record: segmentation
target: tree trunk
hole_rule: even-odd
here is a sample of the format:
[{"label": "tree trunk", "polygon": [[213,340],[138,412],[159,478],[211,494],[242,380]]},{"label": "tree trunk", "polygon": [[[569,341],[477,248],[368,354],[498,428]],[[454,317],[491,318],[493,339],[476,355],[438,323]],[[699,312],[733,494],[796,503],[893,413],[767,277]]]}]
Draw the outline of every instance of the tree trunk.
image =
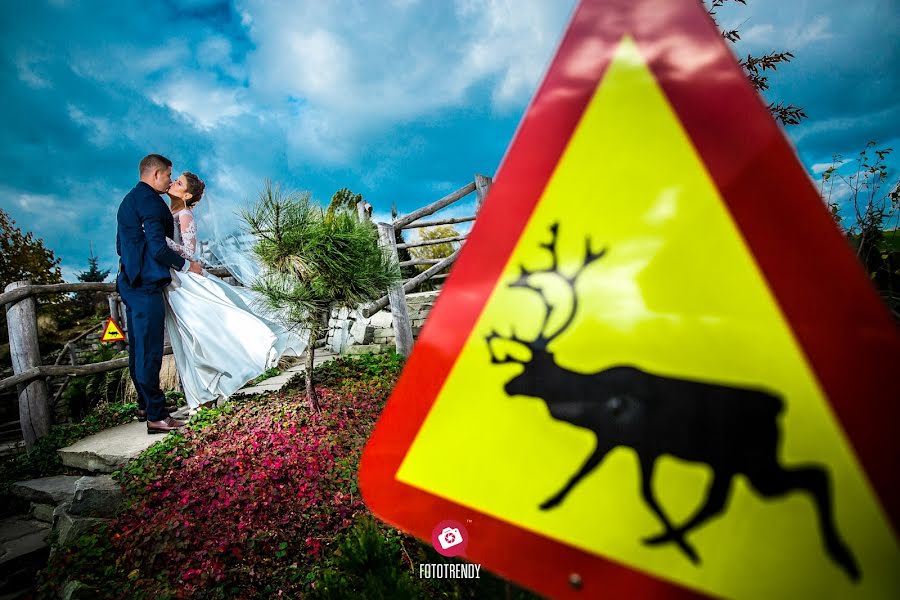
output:
[{"label": "tree trunk", "polygon": [[[41,360],[38,341],[36,313],[36,302],[32,295],[6,306],[6,312],[12,362],[14,374],[19,374],[39,366]],[[28,449],[32,448],[36,441],[50,432],[51,418],[48,403],[49,395],[46,380],[38,379],[26,384],[19,385],[19,418],[24,440]],[[17,281],[6,286],[5,292],[12,292],[18,288],[29,286],[30,281]]]},{"label": "tree trunk", "polygon": [[313,382],[313,372],[315,345],[315,340],[317,339],[319,326],[317,321],[310,326],[309,338],[309,342],[307,346],[307,356],[305,376],[307,397],[309,402],[310,408],[313,412],[319,412],[320,408]]}]

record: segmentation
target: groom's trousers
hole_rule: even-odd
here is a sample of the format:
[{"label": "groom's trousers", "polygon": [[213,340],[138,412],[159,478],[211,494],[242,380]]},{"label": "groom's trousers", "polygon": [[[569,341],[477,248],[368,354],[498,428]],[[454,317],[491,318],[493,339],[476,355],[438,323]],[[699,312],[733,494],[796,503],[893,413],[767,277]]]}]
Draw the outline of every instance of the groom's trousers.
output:
[{"label": "groom's trousers", "polygon": [[129,344],[129,368],[131,377],[137,391],[139,408],[146,409],[148,421],[157,421],[165,419],[170,414],[165,410],[166,399],[159,385],[159,375],[162,363],[164,336],[165,301],[162,287],[132,287],[127,284],[120,272],[118,279],[118,290],[126,307],[126,319]]}]

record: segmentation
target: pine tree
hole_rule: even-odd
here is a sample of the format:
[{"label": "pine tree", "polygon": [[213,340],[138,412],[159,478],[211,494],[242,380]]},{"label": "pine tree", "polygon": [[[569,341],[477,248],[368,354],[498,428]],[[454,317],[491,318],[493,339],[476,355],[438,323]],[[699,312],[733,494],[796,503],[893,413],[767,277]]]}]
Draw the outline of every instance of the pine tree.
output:
[{"label": "pine tree", "polygon": [[93,255],[92,242],[91,244],[89,266],[88,270],[80,273],[76,276],[79,281],[84,282],[103,282],[110,274],[111,270],[101,271],[98,266],[99,260],[96,256]]},{"label": "pine tree", "polygon": [[268,270],[252,287],[263,295],[270,307],[282,312],[289,323],[309,330],[309,344],[307,348],[306,390],[311,409],[318,412],[319,408],[313,382],[314,343],[332,305],[351,308],[378,298],[399,279],[399,271],[379,246],[377,229],[367,220],[360,221],[351,210],[336,209],[329,214],[311,200],[309,194],[285,194],[267,181],[256,205],[242,214],[249,231],[260,240],[254,248],[255,255]]}]

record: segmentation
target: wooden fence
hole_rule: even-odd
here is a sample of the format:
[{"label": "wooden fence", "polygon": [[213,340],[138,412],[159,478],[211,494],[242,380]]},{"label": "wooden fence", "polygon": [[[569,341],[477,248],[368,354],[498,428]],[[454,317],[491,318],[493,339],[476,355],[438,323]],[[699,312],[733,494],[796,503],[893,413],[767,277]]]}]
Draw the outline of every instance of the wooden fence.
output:
[{"label": "wooden fence", "polygon": [[[429,268],[392,288],[387,294],[362,309],[363,315],[368,317],[390,304],[397,352],[407,357],[411,353],[413,342],[412,329],[405,296],[427,280],[445,277],[444,272],[452,266],[461,251],[462,245],[448,257],[440,259],[418,259],[403,261],[399,260],[398,250],[444,243],[464,242],[468,235],[441,239],[420,241],[400,244],[396,244],[396,232],[400,230],[461,223],[474,221],[492,183],[491,178],[476,174],[474,181],[442,198],[424,207],[394,219],[391,223],[377,223],[380,239],[383,248],[400,267],[407,266],[431,264]],[[469,217],[437,219],[425,221],[420,220],[437,212],[468,196],[472,191],[476,193],[475,214]],[[357,207],[361,218],[367,218],[370,212],[369,207],[361,204]]]}]

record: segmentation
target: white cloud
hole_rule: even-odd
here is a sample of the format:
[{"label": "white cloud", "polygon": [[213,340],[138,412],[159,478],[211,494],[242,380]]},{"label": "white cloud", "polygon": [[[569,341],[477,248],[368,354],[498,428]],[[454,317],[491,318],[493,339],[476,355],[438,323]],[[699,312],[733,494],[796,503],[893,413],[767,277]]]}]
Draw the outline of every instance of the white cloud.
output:
[{"label": "white cloud", "polygon": [[188,71],[174,74],[157,90],[150,94],[150,99],[158,104],[167,106],[191,120],[201,129],[208,130],[229,119],[252,111],[249,102],[245,100],[245,93],[243,89],[220,84],[209,74]]},{"label": "white cloud", "polygon": [[43,89],[52,87],[51,82],[39,74],[36,69],[40,62],[40,58],[33,56],[29,56],[21,52],[16,58],[16,68],[19,79],[25,83],[30,87],[36,89]]},{"label": "white cloud", "polygon": [[[251,89],[269,109],[286,113],[290,119],[290,145],[295,151],[328,162],[341,162],[358,149],[357,141],[377,131],[450,107],[465,106],[478,83],[488,82],[494,108],[501,110],[526,103],[548,61],[564,26],[569,6],[539,2],[513,2],[506,0],[459,0],[452,8],[438,3],[398,2],[378,6],[350,2],[299,5],[291,3],[242,0],[237,6],[255,48],[247,58]],[[281,108],[289,98],[296,104],[292,109]]]},{"label": "white cloud", "polygon": [[831,22],[830,17],[826,15],[817,15],[810,23],[801,25],[796,25],[788,30],[788,34],[785,43],[786,47],[793,49],[798,49],[815,42],[829,39],[834,36],[829,30]]},{"label": "white cloud", "polygon": [[[747,43],[754,44],[768,44],[773,41],[775,30],[774,26],[770,24],[752,25],[744,31],[740,32],[741,40]],[[732,27],[728,29],[733,29],[736,27]]]}]

